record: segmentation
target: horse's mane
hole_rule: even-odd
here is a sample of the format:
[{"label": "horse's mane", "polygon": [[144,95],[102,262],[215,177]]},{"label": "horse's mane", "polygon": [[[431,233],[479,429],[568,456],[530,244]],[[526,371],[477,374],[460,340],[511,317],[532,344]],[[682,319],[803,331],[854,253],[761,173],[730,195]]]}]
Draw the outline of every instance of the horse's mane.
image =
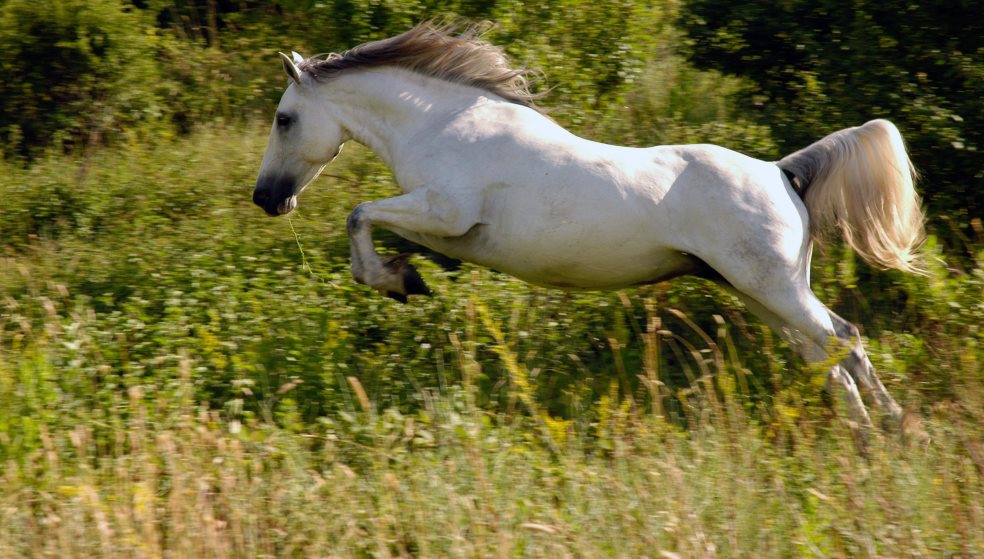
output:
[{"label": "horse's mane", "polygon": [[533,102],[540,96],[530,92],[528,76],[532,73],[526,68],[511,68],[503,50],[479,38],[486,26],[476,25],[463,26],[454,24],[437,25],[430,22],[425,22],[402,34],[389,38],[365,43],[341,53],[332,53],[321,59],[312,57],[298,65],[300,70],[309,74],[317,80],[330,78],[348,69],[394,66],[451,82],[481,88],[512,102],[540,110]]}]

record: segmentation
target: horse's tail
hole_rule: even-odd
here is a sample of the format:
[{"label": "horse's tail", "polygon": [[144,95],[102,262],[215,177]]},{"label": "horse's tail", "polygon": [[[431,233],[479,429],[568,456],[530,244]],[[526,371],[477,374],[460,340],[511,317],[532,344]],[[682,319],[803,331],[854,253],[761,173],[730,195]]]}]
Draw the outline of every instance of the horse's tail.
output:
[{"label": "horse's tail", "polygon": [[809,213],[811,224],[811,237],[820,243],[831,229],[839,229],[847,242],[861,257],[874,266],[921,273],[919,249],[925,236],[923,226],[925,221],[920,198],[914,189],[915,172],[898,129],[890,121],[878,119],[858,127],[845,129],[831,134],[815,143],[780,160],[778,166],[798,180],[800,192]]}]

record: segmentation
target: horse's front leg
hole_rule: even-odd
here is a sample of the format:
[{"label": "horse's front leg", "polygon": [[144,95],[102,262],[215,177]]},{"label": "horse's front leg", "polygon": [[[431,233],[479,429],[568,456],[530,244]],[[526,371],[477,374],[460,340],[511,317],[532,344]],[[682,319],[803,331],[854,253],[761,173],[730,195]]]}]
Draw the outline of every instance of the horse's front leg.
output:
[{"label": "horse's front leg", "polygon": [[347,226],[351,244],[351,270],[356,281],[367,285],[401,302],[407,302],[407,295],[431,293],[414,267],[407,262],[407,254],[385,259],[376,252],[372,237],[372,230],[374,226],[442,237],[455,237],[465,234],[478,222],[477,205],[436,189],[421,187],[410,193],[388,199],[360,204],[348,217]]}]

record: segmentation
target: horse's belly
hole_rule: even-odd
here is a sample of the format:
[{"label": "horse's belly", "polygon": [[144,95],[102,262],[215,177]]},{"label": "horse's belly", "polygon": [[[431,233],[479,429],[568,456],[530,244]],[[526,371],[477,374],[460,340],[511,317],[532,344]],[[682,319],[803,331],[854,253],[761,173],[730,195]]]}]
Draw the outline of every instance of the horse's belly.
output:
[{"label": "horse's belly", "polygon": [[609,289],[656,282],[690,272],[696,268],[695,259],[676,250],[658,246],[650,239],[609,243],[588,242],[583,236],[542,230],[524,233],[518,229],[504,230],[492,225],[479,225],[464,236],[455,238],[417,236],[411,239],[447,256],[475,263],[507,273],[525,281],[538,285],[566,289]]},{"label": "horse's belly", "polygon": [[647,283],[685,273],[693,267],[693,258],[683,254],[666,239],[672,216],[661,202],[672,179],[659,168],[633,175],[634,181],[630,186],[629,174],[606,167],[594,173],[561,169],[558,177],[545,176],[543,185],[532,182],[494,183],[483,190],[481,223],[462,236],[453,238],[418,237],[417,241],[441,253],[502,271],[534,284],[570,289],[608,289]]},{"label": "horse's belly", "polygon": [[617,259],[606,258],[588,259],[584,258],[554,259],[550,262],[515,268],[509,273],[534,284],[565,289],[614,289],[663,281],[690,272],[696,268],[694,259],[682,253],[666,250],[650,250],[633,259]]},{"label": "horse's belly", "polygon": [[569,289],[611,289],[651,283],[671,278],[687,272],[693,267],[691,258],[679,252],[663,249],[651,248],[632,255],[621,253],[603,254],[587,251],[545,259],[530,258],[524,266],[516,265],[510,273],[533,284]]}]

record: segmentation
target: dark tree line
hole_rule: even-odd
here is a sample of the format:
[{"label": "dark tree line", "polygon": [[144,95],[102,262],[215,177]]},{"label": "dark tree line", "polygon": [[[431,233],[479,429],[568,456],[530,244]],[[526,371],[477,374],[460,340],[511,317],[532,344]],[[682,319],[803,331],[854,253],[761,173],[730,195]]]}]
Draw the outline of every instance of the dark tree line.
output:
[{"label": "dark tree line", "polygon": [[[763,157],[779,157],[839,128],[882,116],[896,121],[909,143],[937,232],[960,245],[962,237],[974,234],[972,222],[982,214],[984,171],[984,33],[979,1],[924,2],[823,0],[693,0],[685,2],[637,2],[625,0],[546,0],[534,4],[512,0],[382,2],[377,0],[41,0],[1,0],[0,9],[0,147],[4,156],[30,159],[51,148],[71,151],[108,143],[184,133],[215,120],[267,118],[283,86],[275,51],[293,49],[307,54],[340,50],[364,41],[396,34],[423,20],[448,15],[495,22],[489,38],[504,47],[520,63],[542,70],[554,116],[580,133],[618,143],[711,141]],[[707,69],[740,78],[729,82]]]},{"label": "dark tree line", "polygon": [[[692,0],[680,22],[690,41],[691,61],[696,65],[750,78],[754,86],[747,94],[749,105],[758,107],[761,121],[768,123],[779,146],[787,152],[813,141],[818,134],[861,123],[875,116],[895,120],[909,144],[913,158],[922,175],[920,185],[932,214],[949,216],[956,227],[968,232],[972,218],[980,218],[984,209],[984,40],[983,4],[975,1],[912,2],[902,1],[850,2],[839,0],[796,0],[781,2],[762,0]],[[963,235],[958,231],[940,231],[945,235]]]}]

